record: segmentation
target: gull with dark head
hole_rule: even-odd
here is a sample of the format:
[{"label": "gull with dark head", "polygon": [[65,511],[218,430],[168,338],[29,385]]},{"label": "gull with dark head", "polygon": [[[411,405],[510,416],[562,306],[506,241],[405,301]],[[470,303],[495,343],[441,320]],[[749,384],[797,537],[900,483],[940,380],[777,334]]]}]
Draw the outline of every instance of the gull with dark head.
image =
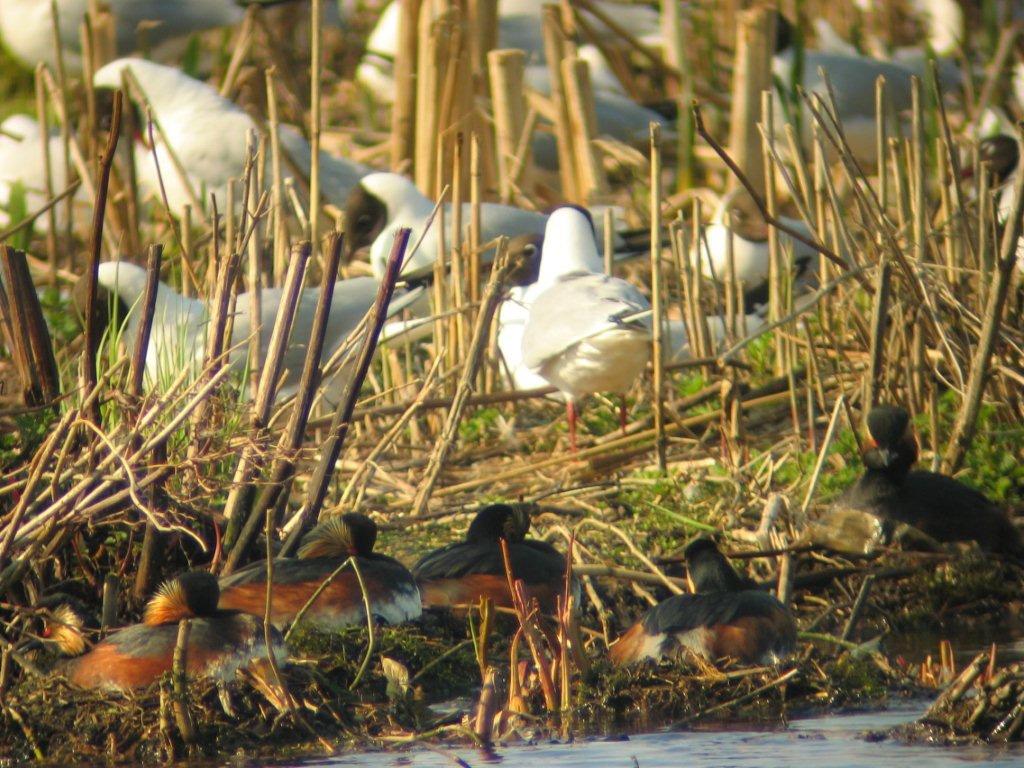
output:
[{"label": "gull with dark head", "polygon": [[[370,264],[374,275],[379,278],[383,276],[395,233],[400,228],[412,228],[410,244],[414,245],[422,238],[416,251],[408,256],[402,273],[408,275],[429,269],[438,255],[440,226],[430,218],[436,206],[416,186],[411,179],[395,173],[377,172],[364,176],[352,189],[345,206],[347,227],[346,238],[346,259],[351,261],[359,250],[368,249]],[[490,242],[503,235],[542,234],[546,216],[540,213],[498,203],[481,203],[482,243]],[[469,224],[471,207],[467,202],[463,207],[463,221]],[[446,203],[444,218],[446,230],[451,218],[451,206]]]},{"label": "gull with dark head", "polygon": [[[431,267],[437,256],[440,243],[438,217],[432,218],[436,205],[419,190],[411,179],[396,173],[374,172],[362,177],[352,190],[345,205],[346,225],[346,260],[351,261],[360,252],[367,251],[373,273],[378,279],[383,275],[395,232],[400,228],[411,228],[410,249],[419,241],[419,247],[407,257],[403,271],[406,277],[420,275]],[[499,237],[542,236],[549,217],[544,213],[498,203],[480,203],[481,227],[480,239],[482,244],[494,243]],[[641,234],[616,230],[614,244],[617,251],[634,247],[634,240],[647,247],[646,230]],[[448,243],[452,207],[446,202],[443,206],[445,227],[444,238]],[[473,206],[465,202],[462,207],[462,222],[468,227]],[[596,229],[598,241],[603,240],[603,224],[599,221]],[[493,250],[484,257],[491,258]]]},{"label": "gull with dark head", "polygon": [[[704,276],[719,283],[725,282],[728,274],[728,259],[731,251],[735,277],[742,287],[746,309],[751,310],[754,306],[768,303],[767,289],[770,250],[767,225],[749,226],[737,218],[726,224],[726,215],[735,198],[743,190],[736,190],[722,199],[710,222],[703,227],[699,248],[690,250],[691,265],[699,267]],[[780,251],[791,269],[794,281],[805,281],[815,276],[817,250],[781,231],[778,234]],[[779,216],[780,221],[809,238],[815,235],[802,220]]]},{"label": "gull with dark head", "polygon": [[[978,157],[981,168],[990,175],[997,196],[996,217],[999,227],[1005,227],[1013,214],[1016,200],[1014,192],[1021,165],[1021,154],[1019,141],[1009,134],[999,134],[985,138],[978,144]],[[1018,240],[1016,252],[1017,270],[1024,270],[1024,236]],[[961,173],[967,178],[973,175],[973,168],[968,166]]]},{"label": "gull with dark head", "polygon": [[603,274],[592,222],[585,211],[574,207],[562,207],[552,213],[547,222],[538,278],[528,305],[529,317],[523,330],[522,351],[525,366],[559,389],[566,398],[571,446],[576,447],[576,402],[587,395],[599,392],[625,393],[643,371],[650,354],[652,326],[649,302],[638,289],[626,281]]},{"label": "gull with dark head", "polygon": [[501,368],[511,388],[520,391],[544,388],[550,386],[547,380],[526,366],[523,359],[523,335],[530,316],[530,305],[540,290],[537,286],[543,242],[543,235],[520,235],[510,240],[507,248],[513,267],[508,279],[509,288],[507,294],[498,311],[497,345],[501,358]]}]

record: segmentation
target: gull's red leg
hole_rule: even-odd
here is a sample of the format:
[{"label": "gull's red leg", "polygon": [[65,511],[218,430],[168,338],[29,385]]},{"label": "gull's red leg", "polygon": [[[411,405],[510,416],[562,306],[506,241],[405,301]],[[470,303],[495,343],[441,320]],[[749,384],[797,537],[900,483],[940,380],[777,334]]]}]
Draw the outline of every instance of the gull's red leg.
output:
[{"label": "gull's red leg", "polygon": [[624,436],[626,434],[627,420],[627,407],[626,396],[622,395],[620,400],[619,409],[619,419],[621,431]]}]

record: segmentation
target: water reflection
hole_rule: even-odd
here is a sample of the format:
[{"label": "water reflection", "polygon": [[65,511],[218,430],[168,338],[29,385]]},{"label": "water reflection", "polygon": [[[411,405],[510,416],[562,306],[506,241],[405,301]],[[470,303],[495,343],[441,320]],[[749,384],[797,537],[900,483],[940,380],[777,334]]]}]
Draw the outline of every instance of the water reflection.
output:
[{"label": "water reflection", "polygon": [[[866,731],[883,730],[918,717],[924,711],[925,703],[878,712],[816,717],[792,721],[787,727],[770,731],[726,730],[643,734],[627,738],[591,739],[568,743],[544,743],[526,746],[509,746],[498,750],[503,768],[531,768],[553,766],[560,768],[649,768],[684,765],[688,768],[764,768],[805,765],[815,768],[863,768],[893,764],[926,765],[930,768],[958,768],[972,764],[1019,767],[1024,764],[1024,747],[984,747],[943,748],[924,746],[906,746],[887,741],[870,742],[860,737]],[[402,754],[386,753],[344,755],[329,761],[314,764],[340,768],[344,766],[438,768],[481,765],[493,761],[466,747],[417,749]]]}]

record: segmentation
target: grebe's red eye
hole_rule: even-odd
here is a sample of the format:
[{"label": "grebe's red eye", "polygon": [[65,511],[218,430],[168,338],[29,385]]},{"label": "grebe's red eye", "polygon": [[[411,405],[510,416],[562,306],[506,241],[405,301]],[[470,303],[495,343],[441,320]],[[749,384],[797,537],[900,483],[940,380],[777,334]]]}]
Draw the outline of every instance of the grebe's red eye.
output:
[{"label": "grebe's red eye", "polygon": [[44,638],[50,638],[53,633],[51,627],[47,625],[41,630],[40,636]]}]

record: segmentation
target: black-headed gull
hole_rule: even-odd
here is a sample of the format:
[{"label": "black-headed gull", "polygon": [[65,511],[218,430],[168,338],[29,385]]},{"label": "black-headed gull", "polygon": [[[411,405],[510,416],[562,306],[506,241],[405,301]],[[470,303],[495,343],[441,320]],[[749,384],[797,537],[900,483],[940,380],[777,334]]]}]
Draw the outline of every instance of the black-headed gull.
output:
[{"label": "black-headed gull", "polygon": [[[522,235],[510,240],[508,246],[509,257],[517,264],[508,279],[510,287],[498,313],[497,345],[501,358],[501,370],[512,390],[524,391],[549,387],[547,380],[526,365],[523,359],[523,334],[530,315],[530,306],[541,289],[537,285],[544,237],[535,235]],[[728,326],[723,315],[710,315],[704,318],[713,354],[719,352],[733,333],[736,341],[761,330],[766,325],[762,310],[736,317]],[[667,352],[666,362],[679,363],[692,359],[694,355],[685,321],[666,317],[664,325],[664,338]]]},{"label": "black-headed gull", "polygon": [[[411,243],[420,245],[407,259],[402,272],[407,276],[421,273],[432,265],[438,254],[438,224],[430,218],[435,206],[408,177],[388,172],[375,172],[364,176],[353,189],[346,204],[346,260],[353,259],[358,251],[367,249],[373,274],[379,278],[383,274],[395,232],[402,227],[412,229]],[[543,235],[548,218],[546,214],[499,203],[481,203],[481,244],[491,243],[501,236]],[[444,217],[446,230],[444,234],[446,244],[450,247],[450,205],[446,204]],[[631,233],[616,233],[615,248],[628,247]],[[462,221],[466,227],[470,221],[471,209],[470,203],[463,203]],[[598,222],[598,239],[603,238],[603,227]],[[419,242],[420,237],[429,222],[430,227]],[[643,243],[646,247],[646,234],[642,234]]]},{"label": "black-headed gull", "polygon": [[[158,286],[151,336],[146,359],[145,382],[148,389],[161,390],[175,380],[183,370],[198,374],[206,353],[209,315],[206,302],[182,296],[161,281]],[[144,268],[128,262],[106,262],[99,265],[97,310],[101,325],[115,333],[119,331],[126,348],[131,351],[137,338],[147,274]],[[379,286],[373,278],[364,277],[340,281],[335,284],[327,325],[321,362],[326,362],[340,348],[374,302]],[[291,396],[298,386],[320,289],[316,287],[303,290],[298,300],[290,340],[284,352],[282,367],[283,381],[276,394],[279,401]],[[249,356],[248,340],[253,331],[248,293],[237,295],[230,342],[229,364],[240,373],[246,369]],[[271,334],[282,297],[281,288],[266,288],[261,291],[260,361],[266,360]],[[325,399],[331,403],[340,396],[346,380],[347,365],[325,379]],[[422,288],[394,297],[388,309],[389,314],[398,312],[417,298]],[[83,293],[76,289],[74,297],[80,313],[84,313]],[[112,315],[117,318],[118,328],[111,327]]]},{"label": "black-headed gull", "polygon": [[562,392],[567,401],[571,446],[576,446],[576,401],[590,394],[600,392],[624,393],[642,373],[650,354],[652,327],[649,303],[640,291],[628,282],[602,273],[603,263],[596,246],[594,228],[587,213],[575,207],[562,207],[553,212],[546,225],[539,273],[527,306],[529,315],[522,335],[523,364]]},{"label": "black-headed gull", "polygon": [[[98,88],[113,89],[121,87],[124,71],[130,71],[141,87],[166,137],[167,145],[156,132],[155,154],[166,189],[169,207],[177,215],[192,201],[188,188],[201,204],[208,205],[210,194],[216,194],[220,206],[225,205],[227,183],[242,176],[246,160],[247,137],[258,128],[255,121],[240,107],[222,96],[210,85],[192,78],[175,68],[136,58],[124,58],[109,63],[96,72],[93,84]],[[338,207],[344,206],[348,194],[369,169],[359,163],[320,152],[321,189],[325,200]],[[279,133],[281,146],[303,174],[308,176],[310,165],[310,145],[295,128],[282,124]],[[137,176],[142,192],[159,200],[161,195],[153,153],[141,144],[136,151]],[[167,148],[169,143],[188,176],[187,183],[176,170]]]},{"label": "black-headed gull", "polygon": [[523,358],[523,334],[530,315],[529,307],[539,290],[536,286],[539,274],[540,260],[544,237],[536,234],[524,234],[509,240],[508,253],[517,265],[514,274],[509,277],[510,288],[498,311],[496,342],[501,359],[501,369],[511,389],[522,391],[550,387],[546,379],[525,365]]},{"label": "black-headed gull", "polygon": [[[1019,142],[1012,136],[1005,134],[999,134],[982,140],[978,145],[979,157],[982,164],[993,176],[993,183],[998,189],[996,216],[1000,225],[1004,226],[1012,215],[1015,207],[1014,187],[1017,176],[1020,172],[1021,155]],[[1018,269],[1024,270],[1024,236],[1017,243],[1017,263]],[[970,175],[971,169],[964,169],[964,175]]]},{"label": "black-headed gull", "polygon": [[[717,282],[725,282],[728,274],[728,257],[731,240],[733,264],[736,280],[742,285],[747,309],[767,302],[767,282],[769,274],[770,249],[766,231],[762,234],[742,233],[742,227],[726,225],[725,216],[735,193],[731,193],[723,198],[709,223],[702,228],[703,236],[696,251],[691,247],[689,254],[691,264],[699,267],[704,276]],[[795,281],[801,281],[813,276],[818,251],[784,233],[778,232],[780,252],[789,264]],[[780,216],[781,222],[813,239],[815,233],[801,220]]]}]

